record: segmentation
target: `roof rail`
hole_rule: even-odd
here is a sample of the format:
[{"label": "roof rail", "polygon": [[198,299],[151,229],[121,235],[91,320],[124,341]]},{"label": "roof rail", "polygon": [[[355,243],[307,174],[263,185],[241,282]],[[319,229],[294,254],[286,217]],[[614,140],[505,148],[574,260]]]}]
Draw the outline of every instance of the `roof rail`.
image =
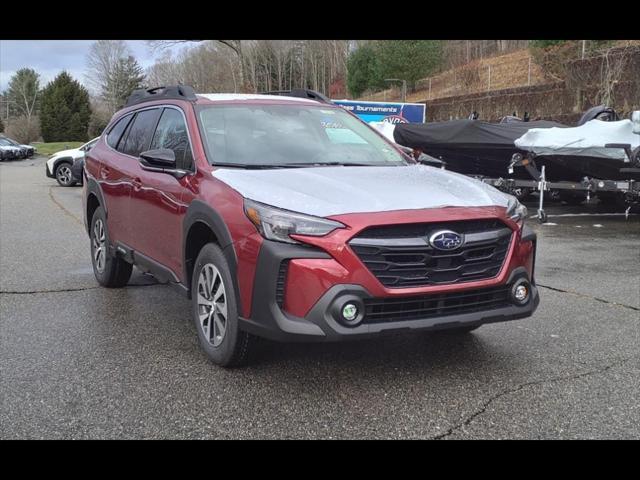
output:
[{"label": "roof rail", "polygon": [[135,89],[128,98],[125,107],[128,107],[140,103],[162,99],[174,99],[195,101],[197,98],[194,90],[191,86],[178,85],[176,86],[164,86],[147,89]]},{"label": "roof rail", "polygon": [[305,98],[318,101],[324,103],[333,103],[329,98],[318,92],[308,89],[292,89],[290,90],[285,90],[273,91],[261,92],[261,94],[268,95],[278,95]]}]

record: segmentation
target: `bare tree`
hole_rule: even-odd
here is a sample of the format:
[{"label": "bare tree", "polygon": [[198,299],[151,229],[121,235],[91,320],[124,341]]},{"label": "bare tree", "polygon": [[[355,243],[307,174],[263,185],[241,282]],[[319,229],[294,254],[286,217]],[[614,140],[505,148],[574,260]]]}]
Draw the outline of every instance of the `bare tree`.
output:
[{"label": "bare tree", "polygon": [[132,55],[124,40],[99,40],[92,45],[87,56],[87,67],[85,75],[86,82],[94,94],[99,94],[111,113],[115,112],[119,106],[123,91],[131,81],[128,75],[123,75],[123,62],[127,62]]},{"label": "bare tree", "polygon": [[11,77],[6,94],[6,99],[13,114],[23,116],[26,120],[29,124],[36,111],[38,97],[40,88],[39,75],[35,70],[28,68],[22,68]]},{"label": "bare tree", "polygon": [[214,92],[221,89],[248,92],[255,92],[274,89],[283,90],[295,88],[312,88],[327,93],[331,85],[339,79],[344,79],[349,45],[349,41],[289,40],[284,41],[272,40],[214,40],[208,41],[196,40],[172,41],[150,41],[150,47],[155,51],[164,51],[177,45],[193,45],[193,48],[182,49],[175,60],[168,61],[166,55],[147,71],[151,83],[169,72],[172,78],[177,78],[176,71],[180,72],[179,78],[198,90]]}]

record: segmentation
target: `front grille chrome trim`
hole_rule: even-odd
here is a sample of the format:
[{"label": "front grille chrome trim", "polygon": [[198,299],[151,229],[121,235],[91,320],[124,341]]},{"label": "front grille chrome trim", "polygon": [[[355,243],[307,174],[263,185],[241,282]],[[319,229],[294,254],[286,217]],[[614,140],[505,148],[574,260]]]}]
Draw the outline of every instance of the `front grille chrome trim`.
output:
[{"label": "front grille chrome trim", "polygon": [[[401,225],[395,227],[391,235],[385,238],[379,234],[369,236],[367,229],[349,242],[349,246],[369,270],[387,288],[403,288],[452,284],[495,278],[503,268],[514,231],[495,219],[490,219],[484,225],[489,228],[482,230],[483,222],[476,220],[466,221],[434,223],[408,226],[408,231],[415,234],[405,236]],[[428,242],[429,234],[440,229],[449,228],[455,231],[457,226],[464,236],[464,244],[455,250],[445,251],[433,248]],[[425,233],[415,237],[418,230]]]}]

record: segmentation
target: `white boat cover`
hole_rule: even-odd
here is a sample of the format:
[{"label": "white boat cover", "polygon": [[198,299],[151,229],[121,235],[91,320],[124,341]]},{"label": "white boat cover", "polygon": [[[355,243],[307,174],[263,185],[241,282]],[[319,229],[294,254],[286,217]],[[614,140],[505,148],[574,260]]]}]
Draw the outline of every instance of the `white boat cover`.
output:
[{"label": "white boat cover", "polygon": [[640,135],[634,134],[632,130],[633,126],[631,120],[608,122],[595,119],[590,121],[579,127],[565,128],[534,128],[515,140],[515,146],[523,150],[530,151],[538,155],[556,155],[602,157],[625,161],[626,157],[624,150],[616,148],[605,148],[604,144],[629,144],[634,148],[640,145]]},{"label": "white boat cover", "polygon": [[376,129],[380,133],[393,143],[396,143],[394,136],[395,125],[389,122],[381,121],[375,121],[373,122],[369,122],[369,125]]}]

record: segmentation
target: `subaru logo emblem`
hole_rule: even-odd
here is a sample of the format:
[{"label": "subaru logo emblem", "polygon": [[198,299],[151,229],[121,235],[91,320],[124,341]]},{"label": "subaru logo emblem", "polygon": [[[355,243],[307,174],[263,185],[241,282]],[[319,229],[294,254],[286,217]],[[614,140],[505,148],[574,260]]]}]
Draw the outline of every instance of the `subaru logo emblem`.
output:
[{"label": "subaru logo emblem", "polygon": [[442,230],[436,232],[429,237],[429,244],[434,248],[440,250],[453,250],[458,248],[462,245],[464,240],[462,235],[452,231],[448,230]]}]

